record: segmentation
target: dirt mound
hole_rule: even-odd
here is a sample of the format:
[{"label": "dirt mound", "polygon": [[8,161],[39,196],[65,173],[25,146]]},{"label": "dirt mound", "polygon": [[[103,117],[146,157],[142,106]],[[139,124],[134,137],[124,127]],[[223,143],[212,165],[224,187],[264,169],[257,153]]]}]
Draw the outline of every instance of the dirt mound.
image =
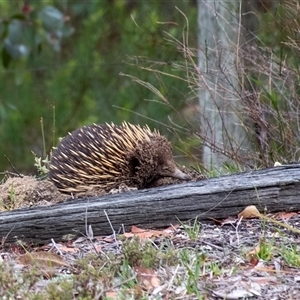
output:
[{"label": "dirt mound", "polygon": [[14,177],[8,178],[4,184],[0,185],[0,211],[17,209],[18,208],[25,208],[53,204],[65,200],[71,196],[65,195],[59,192],[55,185],[48,180],[37,180],[36,178],[29,176],[24,176],[22,177]]}]

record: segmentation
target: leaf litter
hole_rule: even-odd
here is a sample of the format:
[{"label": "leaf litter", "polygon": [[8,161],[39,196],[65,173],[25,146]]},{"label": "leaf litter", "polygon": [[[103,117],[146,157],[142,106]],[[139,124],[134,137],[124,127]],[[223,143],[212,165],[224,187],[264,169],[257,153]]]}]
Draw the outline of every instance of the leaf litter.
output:
[{"label": "leaf litter", "polygon": [[[64,243],[53,242],[39,247],[21,246],[9,249],[4,244],[0,253],[1,264],[9,265],[17,273],[28,273],[33,266],[43,272],[37,272],[35,276],[40,276],[36,283],[31,286],[31,293],[41,292],[56,278],[63,278],[76,281],[79,274],[86,272],[85,268],[93,268],[98,286],[102,281],[100,289],[102,298],[90,298],[94,299],[122,299],[120,295],[130,295],[136,299],[143,297],[150,299],[297,299],[300,291],[300,256],[295,256],[295,261],[289,260],[288,255],[293,256],[285,250],[295,248],[296,255],[299,248],[300,242],[299,235],[286,228],[263,219],[252,218],[229,223],[223,225],[201,224],[198,236],[190,239],[189,230],[193,230],[194,223],[181,225],[177,224],[164,230],[147,230],[136,227],[132,228],[131,232],[113,236],[87,238],[83,237]],[[300,214],[294,214],[285,218],[283,213],[276,216],[286,225],[299,228],[300,222]],[[106,283],[100,270],[104,271],[107,267],[111,273],[111,279]],[[74,297],[64,299],[77,299],[76,292]],[[85,261],[86,265],[82,264],[81,260]],[[149,255],[148,259],[144,258]]]}]

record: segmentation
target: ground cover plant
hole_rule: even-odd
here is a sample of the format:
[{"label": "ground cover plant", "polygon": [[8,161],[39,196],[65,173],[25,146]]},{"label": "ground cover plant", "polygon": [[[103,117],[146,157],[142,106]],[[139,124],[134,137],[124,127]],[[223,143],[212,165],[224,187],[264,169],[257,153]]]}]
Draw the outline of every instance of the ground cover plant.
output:
[{"label": "ground cover plant", "polygon": [[[299,291],[298,284],[300,259],[298,252],[299,237],[286,228],[261,220],[248,220],[241,222],[233,222],[219,226],[200,224],[195,220],[182,226],[178,225],[160,231],[132,228],[131,233],[101,237],[86,236],[66,243],[53,243],[40,247],[31,247],[23,245],[16,245],[9,249],[4,246],[1,247],[0,291],[1,299],[137,299],[244,299],[256,297],[260,299],[294,299]],[[299,226],[299,215],[280,215],[281,221],[295,227]]]}]

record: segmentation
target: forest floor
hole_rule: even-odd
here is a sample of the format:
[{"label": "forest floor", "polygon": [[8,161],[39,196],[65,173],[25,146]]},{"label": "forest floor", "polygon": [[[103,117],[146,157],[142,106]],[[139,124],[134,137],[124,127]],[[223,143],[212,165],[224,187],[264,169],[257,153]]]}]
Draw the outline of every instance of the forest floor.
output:
[{"label": "forest floor", "polygon": [[[263,219],[245,219],[231,218],[206,224],[200,223],[195,220],[185,223],[174,224],[163,230],[148,230],[132,227],[130,232],[114,233],[108,236],[94,236],[92,226],[89,230],[88,236],[83,236],[73,240],[62,242],[52,240],[46,245],[36,245],[23,243],[7,244],[3,236],[0,248],[0,299],[80,299],[84,300],[97,299],[249,299],[299,299],[300,285],[300,237],[292,228],[300,228],[300,215],[296,213],[283,213],[275,215],[276,223]],[[7,199],[1,204],[11,209],[41,205],[50,205],[64,200],[70,197],[60,193],[52,183],[46,180],[37,181],[34,177],[15,178],[0,185],[0,199]]]}]

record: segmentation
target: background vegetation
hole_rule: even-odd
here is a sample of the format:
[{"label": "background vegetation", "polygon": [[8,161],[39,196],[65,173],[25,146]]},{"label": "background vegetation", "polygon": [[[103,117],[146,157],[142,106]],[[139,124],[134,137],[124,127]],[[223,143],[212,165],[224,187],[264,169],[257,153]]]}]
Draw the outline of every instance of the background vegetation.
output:
[{"label": "background vegetation", "polygon": [[[111,122],[120,123],[124,120],[156,127],[175,144],[175,153],[185,159],[189,157],[195,159],[182,161],[189,165],[199,161],[200,146],[203,139],[199,126],[198,92],[201,88],[197,66],[197,1],[141,1],[119,0],[115,1],[5,1],[0,3],[0,51],[2,60],[0,70],[0,171],[12,169],[5,154],[20,173],[34,173],[32,150],[39,156],[45,156],[58,141],[59,137],[85,124]],[[240,122],[245,128],[253,147],[245,157],[237,157],[233,149],[225,154],[234,159],[241,165],[246,165],[252,159],[252,166],[264,167],[272,165],[276,160],[287,162],[299,159],[299,67],[299,9],[296,1],[257,1],[250,9],[257,17],[252,42],[238,50],[245,64],[239,71],[243,78],[239,82],[242,86],[241,93],[237,95],[244,107]],[[46,145],[44,150],[42,131],[45,135]],[[213,149],[214,145],[212,140],[210,144]]]},{"label": "background vegetation", "polygon": [[[150,91],[119,73],[130,74],[144,81],[151,83],[179,109],[185,106],[188,95],[188,88],[185,83],[171,78],[163,80],[158,76],[141,70],[137,67],[138,61],[134,56],[153,58],[157,62],[166,62],[180,60],[182,55],[176,48],[165,40],[165,31],[180,40],[184,31],[185,21],[175,6],[189,16],[191,40],[196,47],[196,1],[119,1],[35,1],[29,2],[17,1],[5,1],[0,3],[2,36],[1,43],[2,63],[0,67],[0,171],[12,170],[4,154],[8,157],[19,172],[34,172],[32,150],[39,156],[43,155],[43,142],[40,121],[42,117],[45,134],[47,154],[60,137],[84,124],[110,122],[120,123],[124,120],[142,124],[147,123],[160,129],[167,135],[168,131],[155,121],[166,123],[168,116],[172,119],[174,112],[169,105],[164,104]],[[8,51],[5,43],[10,37],[17,46],[25,46],[28,51],[11,58],[13,52]],[[165,64],[163,68],[164,72],[172,72],[172,65]],[[59,11],[48,11],[43,17],[43,11],[50,6]],[[63,22],[61,23],[59,12],[62,12]],[[18,22],[21,26],[11,26]],[[60,31],[67,34],[60,36]]]}]

